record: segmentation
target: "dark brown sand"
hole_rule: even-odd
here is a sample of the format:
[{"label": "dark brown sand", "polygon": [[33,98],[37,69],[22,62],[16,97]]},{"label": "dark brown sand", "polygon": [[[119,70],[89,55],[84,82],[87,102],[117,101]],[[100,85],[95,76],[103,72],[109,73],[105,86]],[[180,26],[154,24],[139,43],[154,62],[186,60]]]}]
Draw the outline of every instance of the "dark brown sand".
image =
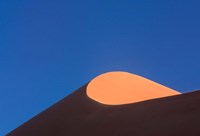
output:
[{"label": "dark brown sand", "polygon": [[151,100],[146,101],[132,104],[111,106],[105,105],[100,104],[89,98],[86,94],[86,85],[73,93],[33,118],[8,134],[6,136],[200,136],[200,91],[193,92],[184,94]]}]

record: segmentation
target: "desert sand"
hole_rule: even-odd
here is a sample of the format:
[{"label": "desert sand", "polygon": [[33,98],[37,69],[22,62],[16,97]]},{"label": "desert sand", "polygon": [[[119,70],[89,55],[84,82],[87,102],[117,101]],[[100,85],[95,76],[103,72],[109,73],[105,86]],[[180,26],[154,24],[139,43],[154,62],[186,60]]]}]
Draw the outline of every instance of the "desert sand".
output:
[{"label": "desert sand", "polygon": [[133,103],[147,100],[169,96],[180,94],[180,92],[174,90],[157,83],[143,77],[133,74],[127,72],[123,72],[117,71],[119,72],[109,72],[96,77],[88,84],[87,89],[87,95],[94,100],[103,104],[114,105]]},{"label": "desert sand", "polygon": [[196,91],[189,93],[182,94],[153,99],[137,102],[126,104],[115,105],[103,104],[89,97],[87,94],[88,83],[82,87],[52,106],[42,112],[14,130],[6,136],[199,136],[200,134],[200,107],[200,91]]}]

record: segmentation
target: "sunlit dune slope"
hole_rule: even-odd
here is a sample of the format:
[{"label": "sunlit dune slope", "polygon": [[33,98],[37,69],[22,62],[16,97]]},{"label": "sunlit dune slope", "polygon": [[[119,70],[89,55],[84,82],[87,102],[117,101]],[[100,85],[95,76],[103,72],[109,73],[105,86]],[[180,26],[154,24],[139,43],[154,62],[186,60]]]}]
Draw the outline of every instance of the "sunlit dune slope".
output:
[{"label": "sunlit dune slope", "polygon": [[180,93],[174,90],[157,83],[150,80],[137,75],[126,72],[109,72],[98,76],[91,81],[88,85],[87,90],[87,96],[94,100],[101,103],[111,105],[118,105],[132,103],[138,102],[151,99],[169,96],[180,94]]}]

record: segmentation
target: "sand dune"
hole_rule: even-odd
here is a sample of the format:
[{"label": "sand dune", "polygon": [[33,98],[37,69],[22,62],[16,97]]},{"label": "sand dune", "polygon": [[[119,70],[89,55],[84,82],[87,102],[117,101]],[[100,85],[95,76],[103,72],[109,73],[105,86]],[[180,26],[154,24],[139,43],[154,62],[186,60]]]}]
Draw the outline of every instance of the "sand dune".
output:
[{"label": "sand dune", "polygon": [[132,103],[146,100],[158,98],[175,95],[179,94],[181,93],[174,90],[157,83],[137,75],[125,72],[109,72],[104,74],[103,74],[93,79],[89,84],[87,88],[87,95],[94,100],[101,103],[111,105],[116,105]]},{"label": "sand dune", "polygon": [[200,117],[199,119],[200,111],[200,91],[193,92],[184,94],[176,95],[166,97],[143,101],[127,104],[113,105],[103,104],[98,102],[92,98],[88,97],[86,92],[88,88],[88,84],[87,84],[49,108],[39,114],[33,118],[11,132],[6,136],[200,136],[200,130],[199,128],[200,124]]}]

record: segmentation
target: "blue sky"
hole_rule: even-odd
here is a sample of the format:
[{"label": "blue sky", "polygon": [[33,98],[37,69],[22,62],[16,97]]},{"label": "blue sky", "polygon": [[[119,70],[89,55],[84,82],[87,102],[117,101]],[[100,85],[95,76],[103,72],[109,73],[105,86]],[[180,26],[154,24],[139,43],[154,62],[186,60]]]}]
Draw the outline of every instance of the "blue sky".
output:
[{"label": "blue sky", "polygon": [[4,135],[15,128],[86,83],[94,77],[104,72],[118,70],[126,71],[141,75],[162,84],[181,92],[188,92],[193,90],[200,89],[199,79],[200,75],[200,59],[199,55],[200,47],[200,9],[198,0],[155,0],[151,1],[147,0],[76,0],[72,1],[66,0],[0,0],[0,109],[0,135]]}]

